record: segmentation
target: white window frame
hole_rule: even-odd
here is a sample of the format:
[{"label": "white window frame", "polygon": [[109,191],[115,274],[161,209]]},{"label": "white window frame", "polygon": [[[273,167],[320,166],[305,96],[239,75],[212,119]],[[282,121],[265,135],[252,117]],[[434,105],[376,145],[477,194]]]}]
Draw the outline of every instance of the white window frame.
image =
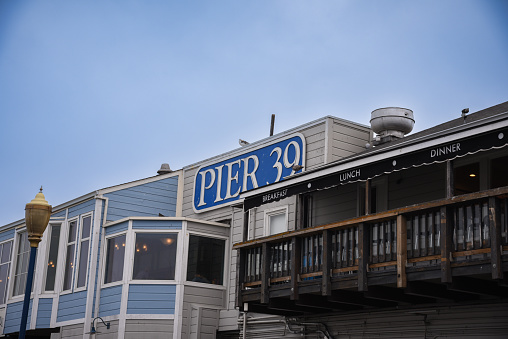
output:
[{"label": "white window frame", "polygon": [[[76,238],[75,259],[76,259],[73,276],[73,284],[74,292],[82,291],[87,289],[89,274],[88,275],[90,256],[90,252],[92,239],[93,229],[93,212],[89,212],[91,213],[86,213],[79,216],[79,220]],[[86,262],[85,275],[85,282],[84,286],[79,287],[77,286],[78,282],[80,266],[81,254],[81,249],[83,241],[85,241],[88,240],[88,253]],[[83,219],[88,218],[86,217],[90,217],[90,228],[89,233],[87,238],[83,239],[82,236]]]},{"label": "white window frame", "polygon": [[[62,295],[70,293],[73,293],[74,283],[74,277],[76,269],[76,250],[79,234],[79,217],[72,217],[74,218],[67,219],[65,223],[65,227],[64,232],[60,232],[65,234],[63,235],[65,241],[61,243],[61,248],[63,248],[62,263],[62,268],[60,271],[61,280],[60,287]],[[70,225],[72,222],[76,222],[76,233],[75,238],[73,241],[75,246],[73,256],[74,263],[74,267],[72,268],[71,277],[70,276],[71,282],[69,289],[64,289],[65,277],[65,273],[67,265],[67,247],[73,242],[69,242],[69,237]]]},{"label": "white window frame", "polygon": [[264,213],[264,232],[265,236],[273,235],[271,233],[270,217],[283,214],[285,215],[285,229],[284,233],[288,231],[288,209],[289,211],[288,205],[284,205],[286,206],[282,206],[265,210]]},{"label": "white window frame", "polygon": [[[9,279],[13,283],[9,283],[8,290],[8,296],[7,300],[21,300],[24,298],[25,288],[21,294],[15,296],[13,295],[15,286],[15,276],[16,270],[18,263],[17,259],[19,246],[19,240],[22,233],[28,233],[26,226],[23,225],[23,227],[17,230],[16,229],[11,255],[11,265]],[[31,294],[33,296],[33,288]],[[37,268],[34,266],[34,270]],[[27,268],[28,270],[28,265]]]},{"label": "white window frame", "polygon": [[[13,250],[15,246],[14,239],[15,238],[11,238],[0,243],[0,246],[4,247],[2,246],[8,242],[12,242],[10,251],[11,251],[10,255],[10,259],[8,262],[1,264],[0,265],[3,265],[8,264],[9,266],[7,274],[8,274],[8,280],[6,281],[5,298],[4,303],[0,303],[0,305],[6,305],[8,302],[10,295],[10,288],[13,283],[12,284],[10,283],[11,279],[9,278],[12,276],[13,270],[12,272],[13,262]],[[1,250],[0,252],[0,259],[1,257]]]},{"label": "white window frame", "polygon": [[[101,280],[100,283],[101,288],[105,288],[123,284],[126,279],[127,262],[133,262],[134,257],[132,255],[132,260],[129,260],[128,252],[134,246],[129,246],[129,240],[131,239],[128,235],[129,231],[123,231],[111,234],[104,237],[104,248],[102,256],[102,274],[100,277]],[[122,278],[117,281],[108,283],[104,283],[104,279],[106,275],[107,258],[108,250],[107,244],[109,239],[115,238],[121,236],[125,236],[125,250],[124,257]]]},{"label": "white window frame", "polygon": [[[229,263],[229,238],[224,236],[212,235],[207,233],[192,231],[186,233],[184,253],[184,261],[182,267],[182,279],[185,285],[203,287],[217,289],[226,289],[228,285]],[[219,285],[208,283],[195,282],[191,281],[187,281],[188,259],[189,249],[190,235],[198,236],[208,238],[223,240],[225,241],[224,254],[224,265],[223,280],[223,284]]]},{"label": "white window frame", "polygon": [[[59,272],[58,268],[61,261],[60,258],[62,256],[61,252],[62,234],[64,230],[64,226],[65,222],[61,220],[50,220],[47,228],[46,241],[44,260],[43,264],[44,266],[42,279],[41,286],[41,294],[52,294],[57,293],[58,288]],[[58,245],[57,252],[57,259],[55,264],[57,268],[55,275],[55,279],[54,286],[53,290],[46,291],[46,287],[47,273],[48,270],[46,266],[48,263],[51,245],[52,229],[54,225],[60,225],[60,232]]]}]

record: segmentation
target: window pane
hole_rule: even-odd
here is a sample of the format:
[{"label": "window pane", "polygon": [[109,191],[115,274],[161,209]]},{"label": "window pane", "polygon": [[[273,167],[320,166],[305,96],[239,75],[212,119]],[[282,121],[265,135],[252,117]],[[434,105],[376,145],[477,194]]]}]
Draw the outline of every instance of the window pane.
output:
[{"label": "window pane", "polygon": [[76,245],[72,244],[67,246],[67,250],[66,261],[65,270],[64,281],[63,290],[68,290],[71,288],[72,280],[72,275],[74,267],[74,250],[75,246]]},{"label": "window pane", "polygon": [[89,237],[90,236],[91,220],[91,216],[89,216],[82,219],[82,233],[81,238],[84,239]]},{"label": "window pane", "polygon": [[1,254],[1,258],[0,263],[3,263],[10,262],[11,258],[11,253],[12,241],[11,241],[4,243],[2,246]]},{"label": "window pane", "polygon": [[157,234],[137,233],[136,238],[133,273],[133,279],[169,280],[173,280],[175,271],[176,250],[177,244],[177,234]]},{"label": "window pane", "polygon": [[191,235],[189,241],[188,263],[187,280],[188,281],[216,284],[223,285],[224,261],[225,241],[223,240],[203,237]]},{"label": "window pane", "polygon": [[68,242],[74,242],[76,239],[76,221],[73,221],[69,223],[69,231]]},{"label": "window pane", "polygon": [[6,299],[6,292],[8,279],[9,269],[9,263],[5,263],[7,264],[0,265],[0,304],[4,304]]},{"label": "window pane", "polygon": [[19,234],[18,248],[16,258],[16,266],[14,279],[14,283],[13,296],[24,294],[26,283],[26,277],[28,269],[29,258],[29,254],[30,248],[28,240],[27,231]]},{"label": "window pane", "polygon": [[46,279],[45,290],[48,291],[53,291],[54,289],[55,279],[57,267],[58,253],[60,234],[60,225],[51,225],[51,234],[49,252],[48,258]]},{"label": "window pane", "polygon": [[107,239],[107,252],[106,261],[105,278],[104,283],[109,283],[122,280],[123,278],[123,271],[125,252],[125,245],[126,237],[127,236],[123,235],[118,237]]},{"label": "window pane", "polygon": [[479,163],[474,163],[459,167],[454,169],[454,190],[455,195],[459,195],[476,192],[480,190],[480,168]]},{"label": "window pane", "polygon": [[287,231],[286,226],[286,214],[284,213],[285,214],[281,214],[271,215],[269,218],[270,229],[270,233],[271,235],[281,233]]},{"label": "window pane", "polygon": [[88,240],[81,242],[81,244],[79,266],[77,285],[78,288],[81,287],[85,286],[86,282],[87,270],[88,257],[89,245],[89,240]]}]

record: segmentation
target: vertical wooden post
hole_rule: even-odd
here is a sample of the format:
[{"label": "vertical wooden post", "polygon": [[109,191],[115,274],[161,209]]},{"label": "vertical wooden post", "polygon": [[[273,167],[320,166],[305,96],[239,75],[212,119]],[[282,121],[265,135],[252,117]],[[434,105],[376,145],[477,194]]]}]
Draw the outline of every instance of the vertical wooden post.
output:
[{"label": "vertical wooden post", "polygon": [[291,285],[290,300],[299,300],[298,284],[298,280],[300,272],[301,262],[301,239],[297,237],[293,237],[291,241],[292,246],[291,257]]},{"label": "vertical wooden post", "polygon": [[453,234],[453,210],[449,207],[444,206],[440,208],[441,221],[440,228],[441,240],[440,238],[441,246],[441,281],[444,283],[452,283],[451,266],[451,258]]},{"label": "vertical wooden post", "polygon": [[260,302],[263,304],[267,304],[269,301],[269,290],[270,268],[270,262],[269,247],[266,242],[262,244],[262,252],[261,257],[262,255],[261,270],[261,298]]},{"label": "vertical wooden post", "polygon": [[446,163],[446,198],[450,198],[454,196],[454,185],[453,166],[453,162],[449,159]]},{"label": "vertical wooden post", "polygon": [[358,291],[368,291],[368,283],[367,278],[368,266],[370,254],[370,250],[369,231],[367,225],[364,223],[360,223],[358,226],[358,243],[359,249],[358,272]]},{"label": "vertical wooden post", "polygon": [[406,269],[407,257],[407,232],[406,217],[403,215],[398,215],[397,218],[397,288],[403,288],[407,287]]},{"label": "vertical wooden post", "polygon": [[322,262],[322,295],[327,296],[331,295],[331,281],[332,259],[332,235],[330,230],[323,230],[323,249],[322,253],[323,257]]},{"label": "vertical wooden post", "polygon": [[243,300],[242,296],[243,286],[245,276],[246,264],[246,257],[244,248],[237,250],[236,274],[236,298],[235,302],[237,307],[241,307],[243,304]]},{"label": "vertical wooden post", "polygon": [[489,222],[491,242],[491,257],[492,279],[503,279],[502,260],[501,262],[502,247],[501,230],[500,205],[499,200],[495,197],[489,197]]},{"label": "vertical wooden post", "polygon": [[365,183],[365,215],[369,215],[371,212],[371,181],[369,178]]},{"label": "vertical wooden post", "polygon": [[[243,217],[243,228],[242,241],[244,242],[248,240],[249,224],[249,220],[250,210],[246,211],[245,210]],[[233,219],[233,224],[234,222],[234,217]]]},{"label": "vertical wooden post", "polygon": [[304,227],[304,220],[303,222],[304,216],[304,207],[305,209],[303,194],[299,194],[297,197],[296,206],[296,213],[295,211],[296,219],[296,228],[297,230],[305,228]]}]

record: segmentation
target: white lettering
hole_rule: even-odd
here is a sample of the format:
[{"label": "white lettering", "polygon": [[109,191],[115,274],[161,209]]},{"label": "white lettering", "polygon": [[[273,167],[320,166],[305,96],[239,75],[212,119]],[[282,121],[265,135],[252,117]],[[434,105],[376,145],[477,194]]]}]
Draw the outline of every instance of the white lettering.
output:
[{"label": "white lettering", "polygon": [[430,157],[432,158],[438,156],[445,155],[451,153],[455,153],[459,151],[460,151],[460,143],[456,143],[456,144],[449,145],[434,149],[433,148],[430,152]]},{"label": "white lettering", "polygon": [[[204,201],[204,196],[205,190],[210,189],[213,185],[215,181],[215,172],[213,169],[209,169],[202,172],[200,172],[201,178],[200,200],[198,207],[202,206],[207,204]],[[206,176],[207,173],[210,173],[210,184],[207,186],[205,186]]]},{"label": "white lettering", "polygon": [[[286,146],[284,154],[284,166],[287,168],[292,168],[292,166],[298,164],[300,159],[300,148],[299,144],[295,141],[292,141]],[[289,162],[288,158],[289,148],[292,145],[295,149],[295,157],[293,160],[293,162]],[[292,175],[296,172],[293,169],[290,175]]]},{"label": "white lettering", "polygon": [[228,170],[227,187],[225,199],[233,198],[238,196],[240,192],[241,188],[242,187],[238,187],[238,190],[233,194],[231,194],[231,185],[232,181],[236,181],[237,185],[238,183],[238,171],[236,171],[236,175],[232,177],[233,168],[232,170],[233,165],[237,164],[239,168],[241,165],[241,160],[237,160],[226,164]]},{"label": "white lettering", "polygon": [[[243,186],[242,191],[247,191],[247,179],[250,178],[253,186],[253,188],[257,188],[258,186],[257,180],[255,174],[255,173],[258,168],[259,164],[259,160],[257,156],[253,155],[241,160],[245,161],[244,162],[244,163]],[[249,174],[248,169],[249,161],[251,158],[254,162],[254,167],[253,169]]]},{"label": "white lettering", "polygon": [[282,171],[283,167],[281,163],[280,164],[280,160],[282,153],[282,149],[279,147],[275,147],[270,154],[270,158],[275,151],[277,154],[277,159],[275,163],[272,167],[277,169],[278,173],[277,172],[277,176],[274,182],[278,182],[280,179],[282,175]]},{"label": "white lettering", "polygon": [[225,165],[221,165],[221,166],[216,167],[217,173],[218,171],[217,182],[217,186],[216,197],[214,201],[214,202],[218,202],[223,200],[223,198],[221,198],[221,194],[222,176],[222,170],[224,166]]}]

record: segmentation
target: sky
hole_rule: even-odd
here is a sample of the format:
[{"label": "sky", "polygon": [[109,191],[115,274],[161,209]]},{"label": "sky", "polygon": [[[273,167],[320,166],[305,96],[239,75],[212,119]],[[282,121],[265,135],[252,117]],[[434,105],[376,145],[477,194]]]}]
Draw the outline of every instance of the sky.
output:
[{"label": "sky", "polygon": [[0,0],[0,226],[23,218],[25,206],[43,185],[46,199],[54,206],[99,189],[155,175],[163,162],[175,170],[239,147],[238,140],[256,141],[269,136],[271,114],[275,114],[275,134],[329,115],[368,125],[371,112],[377,108],[395,106],[412,109],[416,122],[413,133],[458,117],[464,107],[474,112],[508,100],[508,0],[502,0],[306,0],[238,0],[194,1],[158,0],[46,1]]}]

